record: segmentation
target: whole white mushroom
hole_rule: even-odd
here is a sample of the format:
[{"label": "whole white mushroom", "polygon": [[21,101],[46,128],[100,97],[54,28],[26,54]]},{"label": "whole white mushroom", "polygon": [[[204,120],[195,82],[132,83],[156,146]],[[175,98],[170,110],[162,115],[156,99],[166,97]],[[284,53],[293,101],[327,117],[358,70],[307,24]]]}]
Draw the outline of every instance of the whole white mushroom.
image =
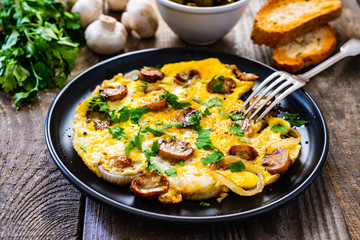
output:
[{"label": "whole white mushroom", "polygon": [[133,30],[143,38],[146,38],[154,36],[157,30],[158,26],[158,17],[156,13],[155,9],[149,0],[130,0],[127,5],[126,12],[124,12],[121,20],[124,25],[128,28],[128,27]]},{"label": "whole white mushroom", "polygon": [[95,21],[88,26],[85,31],[85,37],[87,45],[91,50],[97,53],[102,54],[113,54],[118,52],[122,50],[126,43],[127,36],[127,32],[124,26],[114,18],[110,16],[105,15],[101,15],[99,19]]},{"label": "whole white mushroom", "polygon": [[101,14],[102,14],[103,2],[102,0],[80,0],[76,1],[71,10],[73,12],[79,12],[80,18],[81,28],[86,28],[89,24],[98,19]]}]

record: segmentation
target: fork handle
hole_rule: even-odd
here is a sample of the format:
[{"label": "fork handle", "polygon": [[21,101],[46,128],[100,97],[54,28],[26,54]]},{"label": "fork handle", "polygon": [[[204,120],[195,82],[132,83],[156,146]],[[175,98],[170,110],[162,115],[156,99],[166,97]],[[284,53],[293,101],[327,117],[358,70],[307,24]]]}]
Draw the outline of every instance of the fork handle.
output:
[{"label": "fork handle", "polygon": [[351,39],[345,43],[340,49],[340,51],[331,57],[319,64],[317,66],[306,72],[297,76],[307,82],[312,77],[329,67],[340,60],[346,57],[351,56],[355,56],[359,54],[360,54],[360,40],[356,39]]}]

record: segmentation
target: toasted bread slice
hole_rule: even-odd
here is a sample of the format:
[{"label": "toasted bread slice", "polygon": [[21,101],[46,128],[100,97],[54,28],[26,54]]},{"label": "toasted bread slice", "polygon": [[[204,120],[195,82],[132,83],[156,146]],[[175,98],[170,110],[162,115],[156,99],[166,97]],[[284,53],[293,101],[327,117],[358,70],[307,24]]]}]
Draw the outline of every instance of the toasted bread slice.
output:
[{"label": "toasted bread slice", "polygon": [[340,0],[269,0],[258,12],[255,17],[251,37],[254,43],[260,45],[264,44],[273,48],[280,44],[284,44],[298,36],[316,27],[324,24],[339,17],[340,18],[342,6]]},{"label": "toasted bread slice", "polygon": [[316,65],[324,60],[328,57],[334,52],[336,45],[336,34],[333,28],[328,24],[324,25],[316,28],[305,34],[298,37],[286,44],[276,47],[273,52],[273,64],[276,68],[280,70],[284,70],[288,72],[293,73],[297,72],[307,67],[311,66]]}]

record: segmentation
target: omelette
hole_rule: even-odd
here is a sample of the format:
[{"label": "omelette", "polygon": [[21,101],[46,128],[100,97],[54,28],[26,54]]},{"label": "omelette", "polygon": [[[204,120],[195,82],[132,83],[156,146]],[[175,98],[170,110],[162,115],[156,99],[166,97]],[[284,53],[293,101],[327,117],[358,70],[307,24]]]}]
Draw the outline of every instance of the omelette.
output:
[{"label": "omelette", "polygon": [[180,203],[183,199],[194,200],[203,200],[216,197],[219,202],[231,191],[242,196],[252,196],[261,192],[265,186],[277,181],[281,175],[285,173],[299,155],[301,135],[291,125],[288,121],[278,117],[276,110],[271,112],[264,118],[258,122],[249,119],[238,110],[243,102],[240,98],[252,89],[258,77],[254,74],[242,72],[236,65],[223,64],[217,58],[209,58],[205,60],[170,63],[157,68],[146,66],[125,74],[119,74],[97,86],[91,96],[80,103],[75,112],[73,146],[85,164],[93,173],[107,181],[122,186],[130,186],[130,190],[138,197],[147,198],[156,198],[163,203]]}]

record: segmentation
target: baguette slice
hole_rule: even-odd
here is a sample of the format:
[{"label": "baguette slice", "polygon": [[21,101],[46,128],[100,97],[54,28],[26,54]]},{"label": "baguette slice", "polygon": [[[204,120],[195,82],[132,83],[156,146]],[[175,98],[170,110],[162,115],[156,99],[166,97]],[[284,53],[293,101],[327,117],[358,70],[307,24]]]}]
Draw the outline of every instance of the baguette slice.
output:
[{"label": "baguette slice", "polygon": [[256,14],[253,26],[251,37],[254,43],[260,45],[264,44],[273,48],[280,44],[284,44],[298,36],[309,31],[314,28],[337,18],[340,17],[342,5],[340,0],[269,0]]},{"label": "baguette slice", "polygon": [[298,37],[286,44],[276,47],[273,52],[273,66],[280,70],[284,70],[288,72],[293,73],[297,72],[307,67],[311,66],[316,65],[324,60],[328,57],[334,52],[336,45],[336,34],[333,28],[328,24],[321,26],[316,28],[305,34]]}]

